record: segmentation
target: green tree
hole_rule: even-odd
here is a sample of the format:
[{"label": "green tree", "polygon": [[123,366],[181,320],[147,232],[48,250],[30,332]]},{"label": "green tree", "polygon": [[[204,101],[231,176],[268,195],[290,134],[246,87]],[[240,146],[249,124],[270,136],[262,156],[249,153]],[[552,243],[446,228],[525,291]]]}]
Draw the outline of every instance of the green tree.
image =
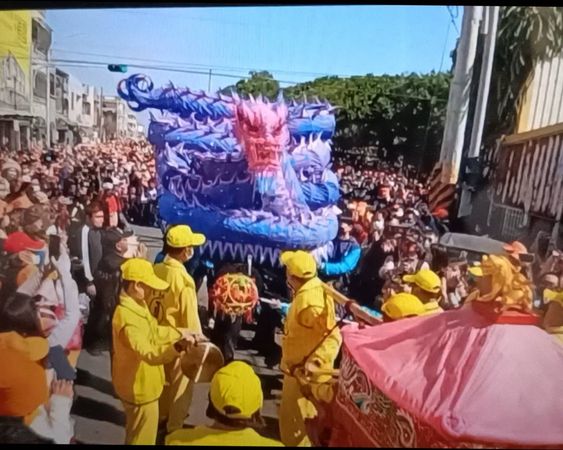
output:
[{"label": "green tree", "polygon": [[220,91],[223,94],[230,95],[231,91],[235,91],[240,95],[246,95],[251,94],[256,97],[256,96],[261,95],[271,100],[273,100],[277,95],[280,88],[278,81],[274,79],[273,75],[266,71],[250,71],[250,79],[239,80],[233,87],[232,85],[225,88]]},{"label": "green tree", "polygon": [[389,158],[393,159],[402,154],[409,163],[422,166],[423,170],[428,170],[439,153],[443,131],[450,79],[450,75],[445,73],[431,73],[423,75],[416,74],[375,76],[371,74],[348,78],[326,77],[293,86],[285,90],[286,98],[299,100],[306,99],[311,100],[315,97],[326,99],[337,108],[337,130],[334,141],[336,151],[354,147],[374,147],[386,150]]}]

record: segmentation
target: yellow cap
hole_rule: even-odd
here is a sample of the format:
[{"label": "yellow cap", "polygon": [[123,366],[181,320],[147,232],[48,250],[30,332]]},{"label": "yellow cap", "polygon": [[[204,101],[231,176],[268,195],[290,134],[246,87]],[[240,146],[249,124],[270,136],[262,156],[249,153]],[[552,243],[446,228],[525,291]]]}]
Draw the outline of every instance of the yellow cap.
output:
[{"label": "yellow cap", "polygon": [[468,270],[471,274],[477,277],[482,277],[483,275],[483,269],[480,265],[477,265],[470,267]]},{"label": "yellow cap", "polygon": [[123,280],[138,282],[142,282],[153,289],[158,290],[164,290],[168,289],[169,285],[168,283],[161,279],[155,274],[152,264],[147,260],[140,258],[129,258],[121,266]]},{"label": "yellow cap", "polygon": [[543,297],[545,302],[549,302],[553,301],[561,303],[563,306],[563,291],[557,291],[550,289],[544,289],[543,292]]},{"label": "yellow cap", "polygon": [[441,281],[439,276],[434,272],[428,269],[423,269],[412,275],[407,275],[403,276],[403,281],[408,283],[412,283],[416,285],[424,291],[432,293],[436,293],[440,292],[441,286]]},{"label": "yellow cap", "polygon": [[247,364],[241,361],[234,361],[219,370],[214,376],[211,382],[210,389],[210,400],[216,410],[226,417],[233,419],[250,419],[255,413],[261,409],[263,402],[263,394],[260,380],[251,367]]},{"label": "yellow cap", "polygon": [[176,225],[171,227],[166,234],[166,242],[170,247],[177,248],[182,248],[195,246],[199,246],[204,244],[206,240],[204,234],[194,233],[188,225]]},{"label": "yellow cap", "polygon": [[390,319],[396,320],[411,316],[417,316],[424,315],[426,312],[424,305],[416,296],[408,293],[399,293],[390,297],[382,306],[382,310]]},{"label": "yellow cap", "polygon": [[281,254],[280,260],[282,265],[286,266],[289,274],[296,277],[304,279],[309,279],[315,277],[317,273],[317,265],[312,255],[302,250],[296,251],[286,251]]}]

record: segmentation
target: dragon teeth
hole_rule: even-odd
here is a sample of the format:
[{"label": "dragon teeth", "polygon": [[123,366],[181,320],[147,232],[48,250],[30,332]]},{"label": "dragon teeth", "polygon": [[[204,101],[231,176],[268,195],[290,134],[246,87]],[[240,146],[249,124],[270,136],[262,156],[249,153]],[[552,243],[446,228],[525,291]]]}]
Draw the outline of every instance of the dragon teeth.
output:
[{"label": "dragon teeth", "polygon": [[213,241],[209,240],[204,245],[204,251],[209,254],[209,258],[232,258],[241,262],[245,261],[248,255],[252,256],[253,261],[262,264],[267,261],[273,266],[278,265],[280,250],[270,247],[266,247],[259,244],[250,244],[234,243],[218,241]]}]

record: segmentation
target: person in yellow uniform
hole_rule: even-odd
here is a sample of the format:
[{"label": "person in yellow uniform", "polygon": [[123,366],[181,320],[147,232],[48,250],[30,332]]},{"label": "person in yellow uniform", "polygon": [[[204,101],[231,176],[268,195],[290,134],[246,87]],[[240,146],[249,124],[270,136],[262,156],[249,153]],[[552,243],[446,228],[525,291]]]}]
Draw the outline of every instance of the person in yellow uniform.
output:
[{"label": "person in yellow uniform", "polygon": [[315,260],[309,253],[302,251],[287,252],[281,254],[281,262],[286,268],[287,283],[293,298],[285,320],[282,352],[281,369],[284,373],[279,419],[280,432],[282,443],[287,446],[310,446],[311,442],[306,432],[305,419],[312,419],[318,414],[314,404],[303,395],[304,390],[317,401],[331,402],[333,393],[329,385],[322,381],[322,377],[316,377],[304,383],[301,375],[304,365],[313,366],[324,372],[332,369],[341,345],[341,336],[337,325],[334,302],[330,297],[325,296],[321,281],[317,276],[317,266]]},{"label": "person in yellow uniform", "polygon": [[234,361],[219,370],[214,376],[210,384],[209,401],[206,415],[215,422],[210,426],[198,426],[192,429],[183,429],[177,430],[167,436],[165,441],[166,445],[213,446],[252,446],[277,447],[284,446],[278,441],[266,438],[257,433],[254,428],[261,428],[264,424],[259,412],[263,405],[263,394],[260,380],[249,365],[241,361]]},{"label": "person in yellow uniform", "polygon": [[428,269],[422,269],[412,275],[403,275],[403,281],[408,284],[411,290],[411,294],[418,298],[424,305],[427,315],[444,311],[439,305],[439,301],[441,296],[441,279],[436,273]]},{"label": "person in yellow uniform", "polygon": [[545,330],[556,338],[559,342],[563,344],[563,275],[551,274],[546,274],[543,278],[545,288],[543,291],[543,302],[546,306],[546,311],[544,315],[542,325]]},{"label": "person in yellow uniform", "polygon": [[388,298],[383,304],[381,310],[383,314],[384,322],[389,322],[411,317],[416,317],[428,314],[422,302],[417,297],[412,294],[402,292],[402,293],[395,294]]},{"label": "person in yellow uniform", "polygon": [[[176,225],[169,228],[166,234],[164,251],[165,255],[164,260],[154,265],[155,274],[170,285],[170,289],[165,292],[156,293],[151,300],[149,306],[151,311],[161,325],[168,325],[178,328],[184,328],[198,336],[198,341],[203,341],[202,329],[198,313],[198,305],[196,287],[194,280],[188,273],[184,265],[194,254],[193,247],[206,243],[204,234],[193,233],[190,227],[186,225]],[[188,415],[193,394],[193,384],[182,372],[179,358],[165,365],[166,384],[160,400],[160,424],[166,423],[166,428],[168,433],[181,428]]]},{"label": "person in yellow uniform", "polygon": [[131,258],[122,264],[122,286],[118,303],[112,319],[112,381],[116,394],[123,404],[126,418],[126,444],[152,445],[156,444],[159,413],[159,401],[164,385],[164,364],[178,359],[182,351],[195,342],[194,336],[185,330],[180,331],[169,326],[160,326],[149,310],[145,300],[151,290],[165,291],[170,285],[156,276],[150,262],[139,258]]}]

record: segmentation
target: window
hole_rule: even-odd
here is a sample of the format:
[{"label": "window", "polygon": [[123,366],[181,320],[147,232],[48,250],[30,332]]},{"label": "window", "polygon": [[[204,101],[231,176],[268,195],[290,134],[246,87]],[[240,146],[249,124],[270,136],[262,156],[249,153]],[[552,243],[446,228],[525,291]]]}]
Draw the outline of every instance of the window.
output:
[{"label": "window", "polygon": [[47,96],[47,77],[45,73],[38,71],[35,74],[34,83],[34,87],[33,91],[34,95],[45,100]]},{"label": "window", "polygon": [[38,21],[34,20],[32,22],[32,40],[34,47],[34,49],[46,56],[51,45],[51,32],[44,27]]},{"label": "window", "polygon": [[50,74],[50,94],[51,96],[55,96],[55,78],[54,74]]},{"label": "window", "polygon": [[74,93],[71,93],[71,109],[74,110]]},{"label": "window", "polygon": [[82,114],[87,116],[91,115],[91,104],[87,102],[83,102],[82,109]]}]

